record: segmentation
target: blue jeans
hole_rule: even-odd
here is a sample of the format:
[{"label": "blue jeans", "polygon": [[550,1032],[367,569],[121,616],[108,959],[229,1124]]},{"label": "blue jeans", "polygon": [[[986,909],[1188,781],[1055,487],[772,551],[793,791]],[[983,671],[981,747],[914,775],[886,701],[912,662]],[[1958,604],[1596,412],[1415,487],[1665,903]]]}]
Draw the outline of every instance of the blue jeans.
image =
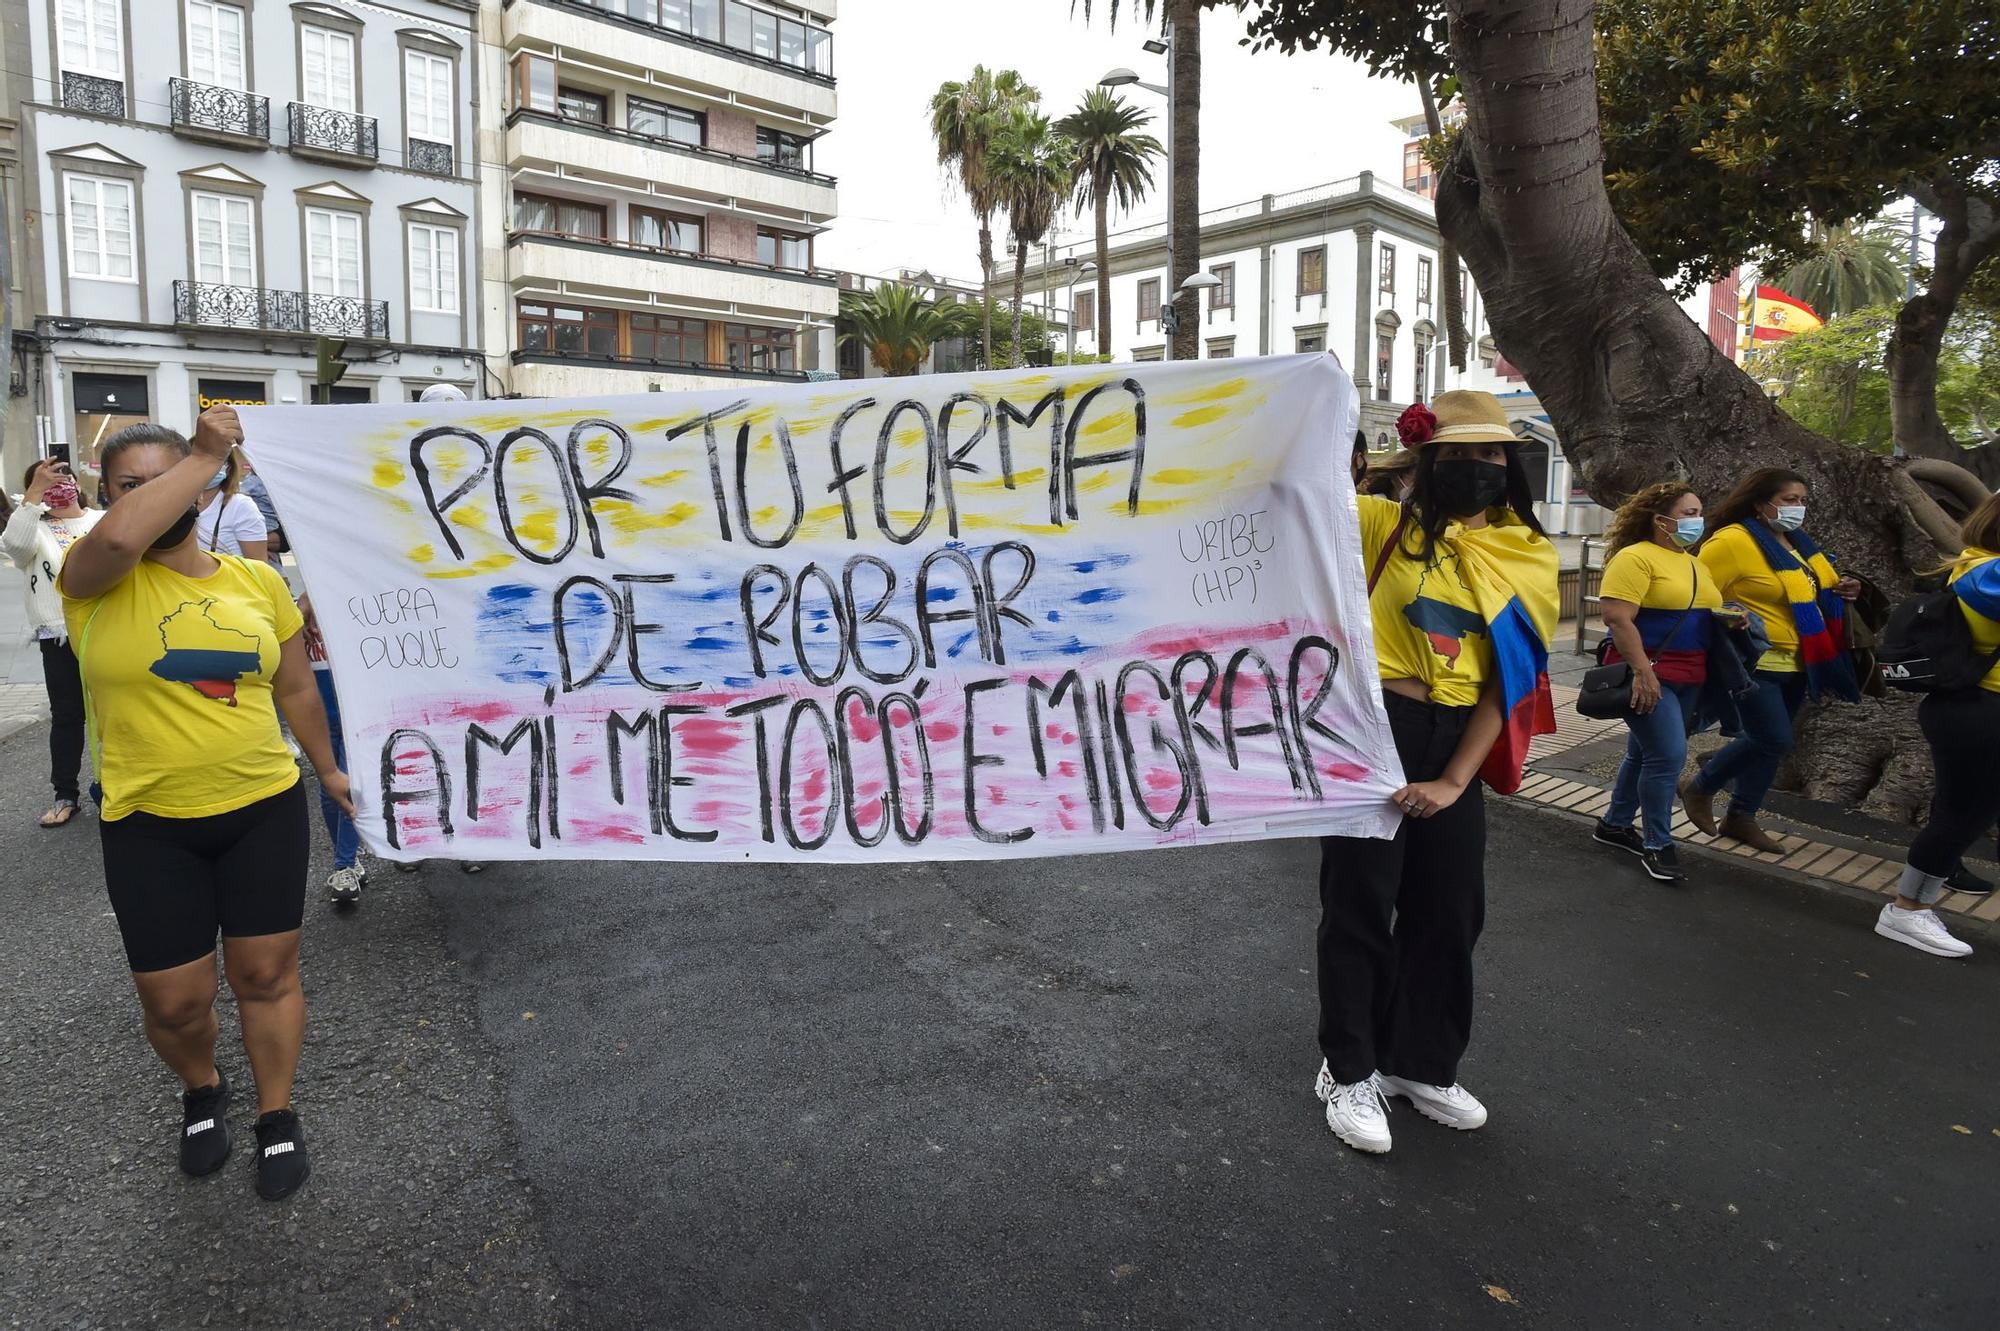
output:
[{"label": "blue jeans", "polygon": [[1737,701],[1743,732],[1713,756],[1694,778],[1695,787],[1712,794],[1734,784],[1727,813],[1752,817],[1759,809],[1793,743],[1793,720],[1806,695],[1805,673],[1758,671],[1754,673],[1755,691]]},{"label": "blue jeans", "polygon": [[1658,850],[1673,845],[1671,830],[1677,784],[1686,755],[1687,723],[1701,689],[1701,685],[1663,683],[1660,701],[1650,713],[1628,713],[1625,719],[1629,732],[1627,752],[1617,774],[1604,821],[1613,827],[1630,828],[1635,817],[1642,817],[1645,847]]},{"label": "blue jeans", "polygon": [[[322,789],[319,797],[324,821],[334,852],[334,866],[336,870],[352,867],[356,862],[359,846],[358,829],[353,821]],[[315,670],[314,675],[325,710],[333,755],[342,770],[347,768],[338,702],[331,670]]]}]

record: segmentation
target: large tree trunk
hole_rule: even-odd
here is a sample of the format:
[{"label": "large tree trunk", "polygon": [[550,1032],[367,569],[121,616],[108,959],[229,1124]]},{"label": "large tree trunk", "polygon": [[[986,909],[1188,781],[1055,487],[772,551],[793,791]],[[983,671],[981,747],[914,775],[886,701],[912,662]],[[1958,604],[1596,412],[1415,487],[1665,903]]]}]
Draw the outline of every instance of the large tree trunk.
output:
[{"label": "large tree trunk", "polygon": [[1969,458],[1943,422],[1937,406],[1938,363],[1945,329],[1976,269],[2000,248],[2000,211],[1955,181],[1913,186],[1913,195],[1944,222],[1936,241],[1933,269],[1927,290],[1907,302],[1899,312],[1887,353],[1893,434],[1896,444],[1911,457],[1938,458],[1970,464],[1991,484],[2000,470],[2000,461],[1984,448]]},{"label": "large tree trunk", "polygon": [[[1841,566],[1893,588],[1906,585],[1912,568],[1934,566],[1956,528],[1899,464],[1816,436],[1791,420],[1680,311],[1614,216],[1603,182],[1591,4],[1586,0],[1450,0],[1452,46],[1468,117],[1468,128],[1438,183],[1440,230],[1458,246],[1480,289],[1498,346],[1529,380],[1592,497],[1613,507],[1648,483],[1678,474],[1713,501],[1753,467],[1782,464],[1807,474],[1811,484],[1811,530]],[[1870,780],[1846,780],[1837,793],[1848,802],[1866,804],[1880,788],[1885,801],[1916,809],[1922,783],[1903,780],[1923,759],[1906,741],[1870,758],[1878,741],[1909,733],[1906,701],[1827,709],[1834,728],[1816,737],[1810,723],[1798,749],[1804,767],[1831,772],[1833,752],[1866,764]]]},{"label": "large tree trunk", "polygon": [[1173,359],[1195,360],[1199,353],[1199,292],[1182,292],[1180,284],[1200,267],[1199,183],[1200,163],[1199,127],[1201,99],[1200,0],[1169,0],[1170,55],[1175,103],[1170,125],[1173,183],[1170,204],[1175,260],[1168,278],[1168,298],[1177,313],[1178,327],[1173,339]]},{"label": "large tree trunk", "polygon": [[1108,234],[1109,181],[1099,183],[1095,191],[1096,310],[1097,352],[1109,358],[1112,350],[1111,287]]},{"label": "large tree trunk", "polygon": [[982,277],[982,368],[993,369],[992,317],[993,245],[989,214],[982,214],[979,235],[979,246]]},{"label": "large tree trunk", "polygon": [[1013,287],[1011,366],[1019,367],[1025,364],[1022,344],[1023,302],[1024,298],[1025,270],[1028,252],[1031,247],[1028,242],[1017,238]]},{"label": "large tree trunk", "polygon": [[[1441,238],[1439,248],[1438,281],[1443,282],[1442,305],[1446,324],[1448,359],[1453,368],[1461,372],[1466,369],[1469,332],[1465,323],[1459,277],[1461,264],[1456,248],[1449,238]],[[1427,131],[1432,138],[1442,140],[1443,126],[1428,76],[1417,79]]]}]

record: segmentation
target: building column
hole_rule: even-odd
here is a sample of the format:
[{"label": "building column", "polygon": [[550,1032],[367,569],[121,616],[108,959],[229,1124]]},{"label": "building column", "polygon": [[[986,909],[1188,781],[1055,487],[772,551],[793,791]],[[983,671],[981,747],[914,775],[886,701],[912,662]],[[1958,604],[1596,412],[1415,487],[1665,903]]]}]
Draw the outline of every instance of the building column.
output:
[{"label": "building column", "polygon": [[1363,401],[1369,400],[1373,371],[1371,332],[1373,324],[1372,309],[1374,303],[1373,242],[1376,228],[1371,224],[1359,224],[1354,229],[1356,244],[1356,278],[1354,290],[1355,346],[1353,379]]}]

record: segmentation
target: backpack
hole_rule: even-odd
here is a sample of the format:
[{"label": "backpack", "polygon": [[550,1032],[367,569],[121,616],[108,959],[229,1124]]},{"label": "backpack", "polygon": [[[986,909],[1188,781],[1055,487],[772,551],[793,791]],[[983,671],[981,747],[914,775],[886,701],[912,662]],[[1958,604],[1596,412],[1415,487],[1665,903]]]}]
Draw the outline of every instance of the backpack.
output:
[{"label": "backpack", "polygon": [[2000,658],[2000,652],[1977,653],[1958,596],[1947,586],[1910,596],[1894,606],[1875,650],[1880,680],[1889,687],[1912,693],[1951,693],[1975,688]]}]

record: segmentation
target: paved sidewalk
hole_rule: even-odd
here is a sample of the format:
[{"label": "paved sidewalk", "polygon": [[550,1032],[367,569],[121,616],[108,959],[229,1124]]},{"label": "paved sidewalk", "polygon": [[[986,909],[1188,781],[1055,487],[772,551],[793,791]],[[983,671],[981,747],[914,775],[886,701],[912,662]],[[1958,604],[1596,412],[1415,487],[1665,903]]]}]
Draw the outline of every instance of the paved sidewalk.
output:
[{"label": "paved sidewalk", "polygon": [[31,724],[47,721],[48,711],[38,648],[25,640],[25,613],[18,572],[0,559],[0,611],[0,741]]}]

